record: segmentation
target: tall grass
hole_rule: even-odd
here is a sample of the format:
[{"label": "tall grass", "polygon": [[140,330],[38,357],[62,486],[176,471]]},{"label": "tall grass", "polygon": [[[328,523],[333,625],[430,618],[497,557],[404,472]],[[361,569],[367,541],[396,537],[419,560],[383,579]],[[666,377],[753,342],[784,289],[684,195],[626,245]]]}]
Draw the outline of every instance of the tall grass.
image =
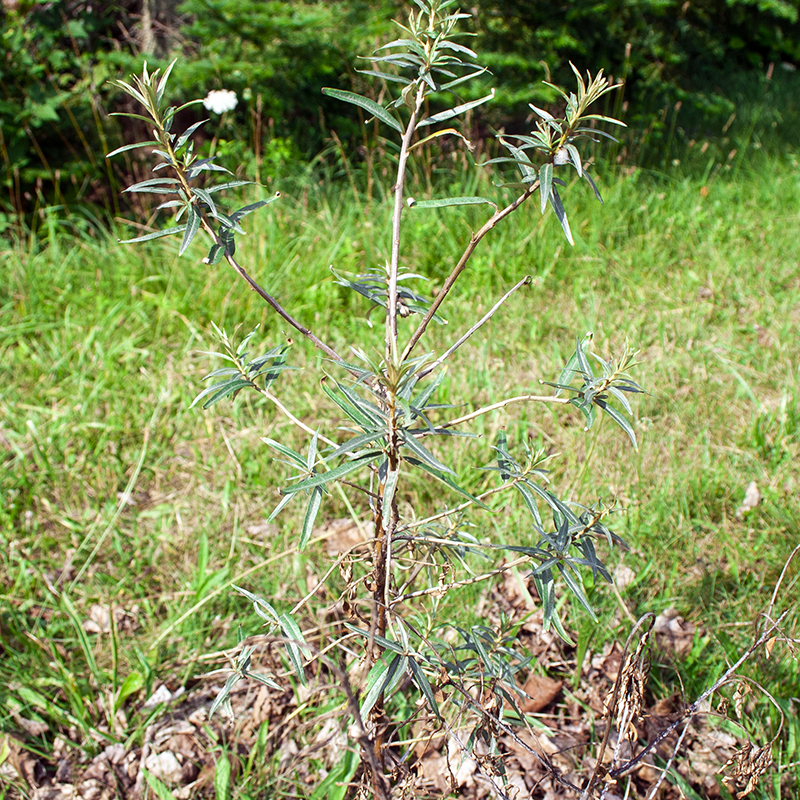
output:
[{"label": "tall grass", "polygon": [[[206,412],[188,407],[216,362],[203,352],[215,349],[211,323],[256,334],[266,349],[290,335],[231,272],[202,265],[199,245],[178,262],[169,239],[133,250],[116,244],[118,225],[108,234],[99,218],[44,210],[39,226],[0,250],[0,582],[4,596],[0,630],[0,699],[55,726],[79,726],[87,750],[114,736],[141,737],[145,718],[133,712],[123,734],[109,734],[109,713],[84,699],[99,689],[112,695],[133,672],[149,687],[157,677],[185,681],[204,669],[197,656],[233,643],[232,625],[258,626],[247,606],[227,592],[229,581],[242,581],[281,605],[303,595],[325,556],[316,548],[301,556],[293,550],[299,520],[287,510],[273,529],[263,526],[285,474],[259,441],[285,425],[275,409],[246,395]],[[441,402],[461,403],[467,395],[496,400],[554,377],[579,336],[592,329],[597,353],[607,356],[629,343],[642,353],[635,378],[650,391],[637,408],[638,455],[610,428],[586,438],[577,415],[515,406],[475,424],[481,435],[459,465],[463,484],[477,488],[485,475],[471,467],[491,461],[489,446],[504,425],[512,442],[530,436],[554,453],[552,481],[575,500],[586,483],[621,505],[616,527],[632,547],[622,558],[638,577],[624,592],[634,612],[675,606],[704,631],[684,676],[688,692],[707,684],[742,643],[796,540],[800,503],[799,382],[800,277],[797,270],[797,168],[788,161],[764,158],[757,168],[720,169],[697,177],[610,173],[601,184],[606,203],[602,208],[576,184],[565,190],[567,210],[574,209],[576,247],[566,247],[556,220],[529,207],[511,218],[475,259],[447,325],[435,330],[435,347],[443,349],[474,316],[524,273],[534,276],[531,288],[512,299],[442,384]],[[371,202],[351,187],[299,183],[252,225],[243,249],[253,275],[303,321],[342,352],[369,325],[362,302],[334,284],[329,267],[353,272],[384,263],[390,244],[378,235],[390,205],[376,193]],[[424,291],[433,293],[481,217],[473,208],[405,215],[411,268],[432,278]],[[774,659],[753,665],[764,685],[782,699],[800,694],[799,676],[789,661]],[[304,371],[283,377],[276,390],[316,424],[335,410],[312,407]],[[613,593],[597,589],[602,620],[593,643],[621,634],[619,608]],[[86,634],[82,625],[101,606],[126,611],[106,634]],[[511,510],[492,519],[496,535],[511,541],[528,535]],[[764,501],[742,517],[736,514],[751,480],[757,483]],[[298,341],[289,362],[302,368],[320,356]],[[445,176],[433,169],[410,188],[420,196]],[[330,520],[351,513],[334,494],[321,513]],[[463,179],[466,194],[494,191],[486,178]],[[437,502],[422,484],[404,502]],[[583,613],[572,608],[568,624],[585,630]],[[13,730],[14,718],[5,715],[0,726]],[[38,745],[46,751],[53,739],[43,734]],[[452,613],[469,617],[461,603]]]}]

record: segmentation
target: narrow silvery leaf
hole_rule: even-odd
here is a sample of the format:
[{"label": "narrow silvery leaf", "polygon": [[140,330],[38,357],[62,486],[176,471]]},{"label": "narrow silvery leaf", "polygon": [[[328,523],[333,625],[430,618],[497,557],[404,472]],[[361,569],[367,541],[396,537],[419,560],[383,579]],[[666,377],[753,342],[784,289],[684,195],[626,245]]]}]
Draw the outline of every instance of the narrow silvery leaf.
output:
[{"label": "narrow silvery leaf", "polygon": [[455,476],[455,472],[437,459],[409,432],[405,432],[403,444],[410,449],[415,456],[423,461],[432,469],[448,473]]},{"label": "narrow silvery leaf", "polygon": [[323,88],[322,93],[333,98],[356,105],[366,110],[401,134],[403,131],[401,124],[393,117],[381,106],[368,98],[362,96],[352,92],[341,90],[327,88]]},{"label": "narrow silvery leaf", "polygon": [[207,193],[214,193],[233,188],[239,187],[245,185],[255,185],[254,181],[236,180],[213,186],[206,189]]},{"label": "narrow silvery leaf", "polygon": [[463,83],[468,81],[475,77],[489,71],[487,68],[482,68],[472,73],[465,75],[447,83],[442,85],[440,88],[441,91],[448,91]]},{"label": "narrow silvery leaf", "polygon": [[319,435],[319,431],[315,431],[315,432],[310,443],[307,458],[306,465],[309,471],[312,470],[316,461],[317,451]]},{"label": "narrow silvery leaf", "polygon": [[165,192],[174,192],[175,186],[179,183],[177,179],[169,178],[154,178],[130,186],[123,190],[123,192],[139,192],[147,189]]},{"label": "narrow silvery leaf", "polygon": [[346,628],[368,640],[372,640],[381,647],[387,650],[403,655],[406,651],[399,643],[376,634],[371,635],[370,631],[362,629],[350,623],[344,622]]},{"label": "narrow silvery leaf", "polygon": [[399,470],[389,470],[385,479],[383,496],[382,501],[382,519],[384,530],[388,528],[391,519],[394,496],[399,476]]},{"label": "narrow silvery leaf", "polygon": [[193,188],[191,191],[209,207],[211,215],[216,217],[217,213],[216,205],[210,194],[206,190],[199,188]]},{"label": "narrow silvery leaf", "polygon": [[280,614],[279,620],[279,624],[285,638],[289,640],[286,643],[287,652],[295,670],[295,672],[300,681],[305,685],[307,682],[303,665],[303,652],[308,649],[304,639],[302,633],[294,620],[288,613]]},{"label": "narrow silvery leaf", "polygon": [[404,85],[409,85],[412,81],[406,77],[374,70],[355,70],[360,74],[368,75],[379,78],[386,81],[400,83]]},{"label": "narrow silvery leaf", "polygon": [[602,405],[598,402],[603,411],[617,423],[629,437],[633,445],[634,449],[638,450],[638,446],[634,430],[629,421],[611,406],[604,403]]},{"label": "narrow silvery leaf", "polygon": [[593,190],[596,197],[601,204],[603,204],[603,200],[601,195],[594,181],[588,173],[584,169],[583,176],[589,183]]},{"label": "narrow silvery leaf", "polygon": [[209,120],[205,119],[193,124],[179,137],[174,147],[174,151],[177,153],[186,143],[195,131],[206,122]]},{"label": "narrow silvery leaf", "polygon": [[441,719],[440,711],[436,702],[432,688],[422,668],[414,658],[409,658],[408,661],[412,674],[412,679],[420,689],[425,697],[431,709],[437,717]]},{"label": "narrow silvery leaf", "polygon": [[559,194],[554,185],[551,189],[551,203],[554,210],[569,243],[574,246],[574,240],[572,236],[568,220]]},{"label": "narrow silvery leaf", "polygon": [[[219,387],[218,391],[214,394],[203,404],[203,408],[206,409],[228,396],[244,388],[253,386],[251,381],[244,379],[235,379]],[[212,391],[217,387],[211,387]]]},{"label": "narrow silvery leaf", "polygon": [[529,103],[529,107],[539,116],[543,119],[548,120],[552,120],[555,118],[550,114],[546,111],[533,105],[534,104]]},{"label": "narrow silvery leaf", "polygon": [[267,519],[268,523],[272,522],[289,502],[297,495],[294,494],[290,494],[283,496],[277,507],[272,512]]},{"label": "narrow silvery leaf", "polygon": [[201,215],[197,211],[193,205],[189,207],[186,226],[182,243],[178,255],[180,256],[184,253],[191,243],[199,229],[202,219]]},{"label": "narrow silvery leaf", "polygon": [[466,111],[476,107],[494,98],[495,93],[494,88],[490,94],[480,99],[463,104],[451,109],[439,113],[424,119],[419,122],[417,127],[423,127],[450,119]]},{"label": "narrow silvery leaf", "polygon": [[577,171],[579,176],[583,175],[582,165],[579,152],[575,146],[571,144],[566,144],[565,147],[569,155],[571,160]]},{"label": "narrow silvery leaf", "polygon": [[629,415],[633,414],[632,408],[628,399],[623,392],[618,389],[614,386],[608,386],[607,390],[618,399],[623,406],[625,410]]},{"label": "narrow silvery leaf", "polygon": [[182,226],[175,227],[156,232],[132,239],[126,240],[117,240],[118,243],[123,244],[128,244],[142,242],[179,233],[184,231],[186,226],[182,224]]},{"label": "narrow silvery leaf", "polygon": [[281,443],[266,437],[262,437],[262,441],[270,447],[276,450],[282,455],[289,459],[300,467],[305,469],[306,461],[302,455]]},{"label": "narrow silvery leaf", "polygon": [[232,588],[241,594],[253,603],[254,609],[259,616],[274,623],[278,623],[278,615],[274,608],[265,600],[259,596],[252,593],[236,585],[232,584]]},{"label": "narrow silvery leaf", "polygon": [[316,487],[312,490],[304,518],[298,550],[302,552],[310,539],[315,521],[321,504],[323,491],[321,487]]},{"label": "narrow silvery leaf", "polygon": [[307,489],[326,484],[339,479],[350,473],[362,468],[380,455],[381,451],[376,450],[368,453],[359,458],[336,467],[325,473],[317,474],[298,483],[281,490],[285,494],[290,494]]},{"label": "narrow silvery leaf", "polygon": [[262,200],[239,209],[231,214],[231,219],[238,221],[249,214],[258,209],[278,200],[281,196],[280,192],[276,192],[272,197]]},{"label": "narrow silvery leaf", "polygon": [[566,567],[560,562],[557,567],[562,577],[570,590],[590,615],[594,622],[598,621],[597,617],[583,591],[582,587],[571,573],[568,567]]},{"label": "narrow silvery leaf", "polygon": [[491,200],[486,198],[474,196],[468,196],[464,197],[459,197],[443,198],[434,200],[414,201],[413,203],[409,203],[410,207],[418,209],[447,207],[452,206],[457,206],[487,204],[497,209],[497,205]]},{"label": "narrow silvery leaf", "polygon": [[406,671],[406,659],[397,653],[388,663],[383,659],[379,660],[373,667],[368,677],[367,685],[368,689],[364,697],[360,711],[362,718],[368,714],[382,695],[391,691]]},{"label": "narrow silvery leaf", "polygon": [[106,158],[110,158],[120,153],[147,146],[155,146],[159,144],[157,141],[145,141],[147,142],[136,143],[123,146],[116,149],[106,155]]},{"label": "narrow silvery leaf", "polygon": [[424,462],[420,460],[406,456],[404,460],[413,465],[418,467],[446,485],[463,497],[471,501],[485,510],[491,510],[483,502],[461,487],[456,484],[447,474],[444,474],[437,470],[433,469]]},{"label": "narrow silvery leaf", "polygon": [[542,166],[539,173],[540,189],[540,197],[541,213],[544,214],[551,193],[553,173],[553,166],[550,162]]}]

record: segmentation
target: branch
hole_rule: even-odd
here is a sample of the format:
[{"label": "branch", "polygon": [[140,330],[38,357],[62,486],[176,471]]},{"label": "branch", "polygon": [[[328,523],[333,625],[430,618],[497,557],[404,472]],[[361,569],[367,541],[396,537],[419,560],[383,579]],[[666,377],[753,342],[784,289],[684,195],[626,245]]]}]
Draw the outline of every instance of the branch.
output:
[{"label": "branch", "polygon": [[[287,322],[330,358],[338,362],[343,362],[342,357],[332,348],[323,342],[311,331],[304,326],[283,308],[280,303],[260,286],[231,255],[226,255],[226,260],[259,296],[269,305]],[[208,222],[203,218],[202,223],[203,228],[211,237],[216,244],[221,243]]]},{"label": "branch", "polygon": [[539,188],[539,181],[537,180],[528,187],[525,192],[508,206],[494,214],[477,233],[472,234],[470,241],[456,266],[437,295],[406,346],[401,357],[401,362],[408,358],[414,347],[424,333],[428,325],[468,262],[478,244],[487,233],[501,220],[513,212]]},{"label": "branch", "polygon": [[561,404],[570,404],[570,398],[560,397],[554,395],[542,396],[528,394],[510,398],[479,409],[461,417],[443,423],[436,426],[436,430],[449,428],[471,420],[489,412],[500,409],[514,403],[521,402],[535,402]]},{"label": "branch", "polygon": [[419,375],[420,380],[426,376],[441,364],[457,349],[465,342],[491,318],[508,298],[523,286],[531,284],[531,276],[526,276],[504,295],[500,299],[491,309],[446,351]]}]

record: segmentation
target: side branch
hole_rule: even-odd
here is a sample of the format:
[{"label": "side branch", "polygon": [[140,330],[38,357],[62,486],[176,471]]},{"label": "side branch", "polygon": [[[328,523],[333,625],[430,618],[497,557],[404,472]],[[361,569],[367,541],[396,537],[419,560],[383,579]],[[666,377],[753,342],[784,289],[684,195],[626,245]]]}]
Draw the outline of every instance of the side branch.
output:
[{"label": "side branch", "polygon": [[424,333],[427,327],[468,262],[478,244],[487,233],[501,220],[513,212],[533,194],[540,187],[537,179],[525,192],[508,206],[497,212],[489,219],[477,233],[473,233],[469,243],[457,264],[436,297],[407,344],[400,360],[404,361],[410,354],[417,343]]},{"label": "side branch", "polygon": [[[288,323],[330,358],[335,361],[340,362],[344,361],[336,351],[321,340],[286,311],[277,300],[262,288],[231,255],[226,255],[226,260],[247,283],[253,291],[257,294],[269,305]],[[219,244],[219,240],[213,230],[204,219],[202,223],[205,230],[211,236],[215,243]]]},{"label": "side branch", "polygon": [[510,297],[519,289],[523,286],[529,285],[532,282],[530,276],[526,276],[521,280],[505,294],[498,301],[489,311],[464,334],[446,351],[419,375],[420,379],[429,374],[441,364],[459,347],[464,343],[492,317],[506,301]]},{"label": "side branch", "polygon": [[440,424],[436,426],[436,430],[445,429],[467,422],[489,412],[500,409],[512,404],[522,402],[534,402],[558,404],[570,404],[570,398],[549,395],[543,396],[528,394],[506,399],[482,408],[463,416]]}]

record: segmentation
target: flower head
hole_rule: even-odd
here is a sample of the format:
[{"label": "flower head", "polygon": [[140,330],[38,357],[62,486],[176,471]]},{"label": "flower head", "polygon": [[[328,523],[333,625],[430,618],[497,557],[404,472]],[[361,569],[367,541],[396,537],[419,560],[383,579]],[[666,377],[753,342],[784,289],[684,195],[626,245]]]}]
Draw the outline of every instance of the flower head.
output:
[{"label": "flower head", "polygon": [[230,90],[214,90],[209,92],[203,102],[204,107],[208,110],[218,114],[222,114],[235,108],[238,102],[237,96],[235,92]]}]

